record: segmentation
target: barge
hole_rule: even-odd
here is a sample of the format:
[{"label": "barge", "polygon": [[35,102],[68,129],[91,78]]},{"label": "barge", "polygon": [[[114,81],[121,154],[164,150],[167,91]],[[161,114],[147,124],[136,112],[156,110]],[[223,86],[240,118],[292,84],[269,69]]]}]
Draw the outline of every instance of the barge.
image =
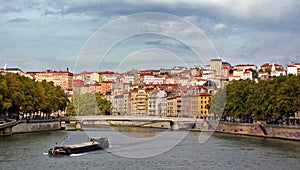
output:
[{"label": "barge", "polygon": [[109,147],[109,143],[107,138],[102,137],[98,139],[94,138],[93,138],[89,140],[91,141],[78,144],[72,145],[59,146],[53,147],[48,150],[48,154],[51,155],[64,155],[77,154],[92,151],[103,149],[108,149]]}]

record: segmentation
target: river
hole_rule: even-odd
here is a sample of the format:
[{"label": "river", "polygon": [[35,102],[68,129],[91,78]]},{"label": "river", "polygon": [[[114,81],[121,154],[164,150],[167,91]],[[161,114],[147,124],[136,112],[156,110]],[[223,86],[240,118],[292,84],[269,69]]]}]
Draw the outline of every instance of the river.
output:
[{"label": "river", "polygon": [[[300,169],[300,143],[293,141],[287,141],[275,139],[268,139],[245,136],[238,136],[223,134],[207,134],[198,132],[174,131],[145,128],[123,127],[86,127],[84,131],[56,131],[36,133],[20,134],[0,138],[0,169],[86,169],[296,169]],[[108,136],[111,144],[110,149],[68,156],[49,156],[47,153],[48,148],[58,143],[71,144],[85,141],[92,136]]]}]

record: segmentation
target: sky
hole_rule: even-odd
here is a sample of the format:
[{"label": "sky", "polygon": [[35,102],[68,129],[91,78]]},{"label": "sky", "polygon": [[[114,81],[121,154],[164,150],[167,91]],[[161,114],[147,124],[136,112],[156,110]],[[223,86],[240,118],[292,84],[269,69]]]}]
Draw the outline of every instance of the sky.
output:
[{"label": "sky", "polygon": [[191,0],[187,1],[181,0],[141,0],[137,1],[95,0],[0,0],[0,67],[18,67],[24,71],[63,70],[69,68],[72,72],[109,70],[121,72],[135,68],[140,69],[170,68],[177,65],[191,67],[195,65],[202,65],[209,64],[209,60],[213,58],[220,58],[232,64],[254,64],[259,66],[265,63],[276,63],[284,65],[293,62],[300,62],[300,0],[250,0]]}]

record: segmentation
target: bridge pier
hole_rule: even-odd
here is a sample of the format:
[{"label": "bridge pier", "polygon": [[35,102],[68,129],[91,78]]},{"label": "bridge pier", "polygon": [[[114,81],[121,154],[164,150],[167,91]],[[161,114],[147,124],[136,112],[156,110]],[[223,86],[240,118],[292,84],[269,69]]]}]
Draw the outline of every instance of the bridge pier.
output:
[{"label": "bridge pier", "polygon": [[1,128],[0,135],[1,136],[8,136],[12,135],[12,127],[6,127],[2,129]]},{"label": "bridge pier", "polygon": [[179,130],[179,124],[177,123],[173,123],[171,127],[172,130]]},{"label": "bridge pier", "polygon": [[82,129],[81,124],[80,122],[76,122],[75,125],[75,129],[77,130],[81,130]]}]

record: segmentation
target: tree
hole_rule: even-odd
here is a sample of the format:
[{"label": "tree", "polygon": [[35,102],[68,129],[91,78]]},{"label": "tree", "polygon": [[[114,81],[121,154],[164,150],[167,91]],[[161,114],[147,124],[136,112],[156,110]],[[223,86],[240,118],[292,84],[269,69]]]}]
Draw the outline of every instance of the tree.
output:
[{"label": "tree", "polygon": [[101,97],[101,95],[97,93],[98,94],[94,94],[96,95],[96,100],[98,104],[98,109],[99,109],[101,114],[109,115],[110,113],[111,108],[112,104],[111,102],[106,99]]},{"label": "tree", "polygon": [[277,93],[276,102],[278,103],[276,106],[276,108],[280,114],[281,117],[286,117],[288,121],[287,120],[287,124],[289,124],[289,118],[290,116],[294,116],[295,118],[295,113],[300,110],[300,104],[299,106],[300,98],[300,91],[299,78],[295,76],[289,76],[287,80],[281,83],[281,86],[278,88]]},{"label": "tree", "polygon": [[231,116],[236,119],[239,118],[247,118],[251,117],[252,113],[251,108],[251,102],[249,98],[253,92],[255,82],[251,80],[240,80],[238,81],[233,81],[228,84],[227,93],[226,103],[224,111],[224,116]]},{"label": "tree", "polygon": [[68,104],[67,108],[66,109],[66,116],[76,116],[77,114],[75,109],[73,100],[71,100]]},{"label": "tree", "polygon": [[219,90],[216,94],[212,96],[211,101],[209,103],[207,108],[209,109],[210,114],[213,114],[215,118],[221,118],[223,114],[225,105],[226,104],[227,88],[227,87],[222,88],[224,89]]},{"label": "tree", "polygon": [[[241,118],[246,119],[253,118],[259,120],[266,120],[270,119],[279,120],[285,118],[289,119],[289,117],[294,116],[295,118],[295,113],[300,110],[300,76],[280,76],[278,77],[274,77],[270,80],[263,80],[258,83],[250,80],[245,80],[233,81],[228,84],[227,89],[227,94],[226,103],[224,111],[224,116],[230,116],[234,118]],[[210,103],[210,107],[212,107],[214,103]],[[288,119],[287,123],[290,121]],[[217,93],[215,96],[217,97]]]},{"label": "tree", "polygon": [[68,100],[67,95],[63,93],[60,87],[53,86],[53,82],[45,82],[47,81],[40,82],[36,82],[33,80],[26,77],[11,73],[5,73],[0,75],[0,113],[5,114],[7,113],[9,117],[13,117],[28,114],[32,115],[33,113],[41,111],[47,113],[48,117],[52,113],[59,110],[64,110],[67,104]]}]

